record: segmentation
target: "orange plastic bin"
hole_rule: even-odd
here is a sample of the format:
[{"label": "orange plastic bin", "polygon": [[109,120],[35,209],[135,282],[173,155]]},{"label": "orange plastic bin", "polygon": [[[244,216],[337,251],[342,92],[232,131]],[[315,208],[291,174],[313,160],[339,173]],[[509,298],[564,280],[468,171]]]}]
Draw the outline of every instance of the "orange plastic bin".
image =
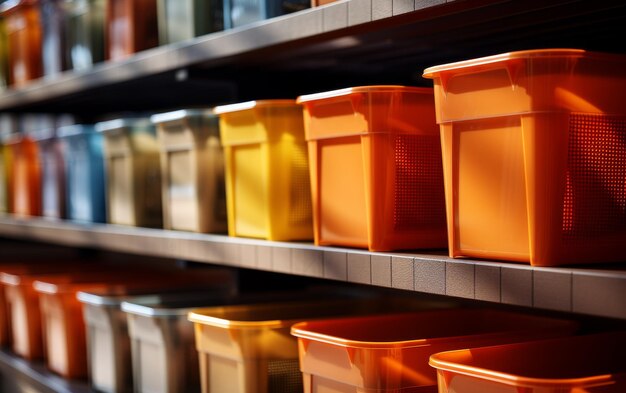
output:
[{"label": "orange plastic bin", "polygon": [[443,248],[447,245],[443,177],[439,132],[435,119],[432,89],[396,86],[370,86],[344,89],[299,97],[298,102],[304,104],[305,129],[308,142],[315,229],[315,243],[319,245],[336,245],[368,248],[373,251],[425,248]]},{"label": "orange plastic bin", "polygon": [[437,353],[431,356],[430,364],[437,369],[439,393],[471,393],[478,392],[503,393],[621,393],[626,391],[626,332],[618,332],[543,341]]},{"label": "orange plastic bin", "polygon": [[447,350],[517,342],[547,337],[555,337],[573,333],[577,326],[574,322],[500,311],[463,309],[339,319],[305,322],[294,325],[291,331],[298,339],[299,355],[305,393],[410,392],[436,392],[436,373],[427,363],[431,354]]},{"label": "orange plastic bin", "polygon": [[7,145],[11,149],[12,163],[12,198],[11,205],[13,208],[13,213],[20,216],[41,216],[41,166],[39,156],[39,150],[36,141],[30,136],[17,134],[13,138]]},{"label": "orange plastic bin", "polygon": [[538,266],[621,261],[626,259],[626,191],[626,106],[626,57],[571,49],[547,49],[515,52],[433,67],[425,70],[424,77],[434,79],[437,120],[440,125],[443,151],[450,255],[499,259],[531,263]]}]

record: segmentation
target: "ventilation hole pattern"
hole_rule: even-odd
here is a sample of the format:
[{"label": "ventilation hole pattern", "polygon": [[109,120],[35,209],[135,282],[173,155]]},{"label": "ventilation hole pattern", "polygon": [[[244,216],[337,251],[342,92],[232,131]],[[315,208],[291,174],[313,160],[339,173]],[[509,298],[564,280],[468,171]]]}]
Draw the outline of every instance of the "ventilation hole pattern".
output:
[{"label": "ventilation hole pattern", "polygon": [[394,225],[395,229],[402,229],[406,230],[433,227],[439,227],[445,224],[445,202],[442,164],[440,142],[439,137],[430,137],[415,135],[396,135],[394,144],[396,187],[395,192]]},{"label": "ventilation hole pattern", "polygon": [[291,208],[289,218],[289,224],[296,227],[308,226],[312,226],[312,207],[310,185],[307,152],[307,146],[304,144],[293,145],[291,160],[291,175],[290,204]]},{"label": "ventilation hole pattern", "polygon": [[275,393],[301,393],[303,390],[302,375],[299,368],[299,363],[297,359],[287,359],[285,360],[270,360],[268,363],[268,392]]},{"label": "ventilation hole pattern", "polygon": [[573,243],[591,237],[623,232],[626,231],[626,118],[616,116],[576,114],[570,116],[567,172],[563,214],[563,229],[565,242]]}]

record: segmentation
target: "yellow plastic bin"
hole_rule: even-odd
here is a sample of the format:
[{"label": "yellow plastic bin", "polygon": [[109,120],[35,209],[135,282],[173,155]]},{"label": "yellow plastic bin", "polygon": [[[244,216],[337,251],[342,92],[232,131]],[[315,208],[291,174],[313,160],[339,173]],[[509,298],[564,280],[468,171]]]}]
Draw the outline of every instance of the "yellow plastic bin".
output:
[{"label": "yellow plastic bin", "polygon": [[578,326],[575,322],[499,311],[485,310],[459,309],[377,316],[302,322],[292,327],[292,334],[298,338],[298,346],[305,393],[350,393],[373,392],[387,393],[406,392],[437,392],[436,371],[428,366],[428,359],[431,354],[452,349],[485,346],[573,334]]},{"label": "yellow plastic bin", "polygon": [[17,131],[17,122],[14,116],[6,114],[0,114],[0,213],[10,213],[13,211],[12,204],[12,187],[13,181],[12,177],[13,169],[13,162],[11,150],[7,143],[11,138],[13,134]]},{"label": "yellow plastic bin", "polygon": [[454,351],[438,353],[431,356],[430,365],[436,368],[439,389],[439,393],[473,393],[477,392],[500,393],[516,393],[520,392],[539,393],[622,393],[626,391],[626,331],[559,339]]},{"label": "yellow plastic bin", "polygon": [[373,251],[426,248],[445,248],[447,244],[444,187],[439,130],[434,117],[433,89],[401,86],[361,86],[302,96],[297,99],[304,107],[305,130],[308,143],[315,228],[315,243],[319,245],[334,245],[368,248]]},{"label": "yellow plastic bin", "polygon": [[121,310],[122,302],[136,302],[146,306],[159,305],[170,299],[185,298],[192,296],[213,299],[219,296],[233,295],[236,291],[231,271],[219,269],[202,270],[194,269],[167,276],[151,285],[141,288],[135,288],[122,295],[113,291],[78,292],[77,299],[82,302],[86,329],[89,378],[91,386],[97,391],[111,393],[133,392],[131,346],[126,313]]},{"label": "yellow plastic bin", "polygon": [[313,226],[307,148],[304,136],[302,109],[294,100],[263,100],[215,107],[215,111],[220,117],[220,131],[225,152],[226,172],[226,189],[228,212],[228,231],[230,236],[252,237],[278,241],[307,240],[313,238]]},{"label": "yellow plastic bin", "polygon": [[292,324],[308,319],[346,315],[357,315],[429,308],[442,306],[442,304],[409,302],[404,299],[372,298],[334,299],[318,295],[317,300],[292,298],[290,301],[217,307],[195,310],[189,314],[189,320],[194,322],[196,346],[199,355],[202,386],[203,393],[219,393],[231,391],[241,393],[294,393],[302,391],[302,380],[298,365],[298,352],[296,339],[289,334]]},{"label": "yellow plastic bin", "polygon": [[224,165],[223,152],[220,142],[217,116],[209,110],[181,110],[151,116],[151,121],[156,125],[161,151],[163,222],[165,228],[207,233],[223,233],[227,231],[226,200],[224,188]]},{"label": "yellow plastic bin", "polygon": [[515,52],[432,67],[424,71],[425,77],[434,79],[437,117],[441,130],[448,227],[449,251],[452,257],[491,258],[530,263],[539,267],[581,263],[623,262],[626,258],[626,188],[622,186],[626,181],[626,106],[626,56],[590,52],[572,49],[545,49]]},{"label": "yellow plastic bin", "polygon": [[107,201],[108,223],[147,227],[162,227],[161,178],[159,148],[154,127],[148,118],[124,118],[95,124],[96,130],[104,133],[104,152],[107,194]]}]

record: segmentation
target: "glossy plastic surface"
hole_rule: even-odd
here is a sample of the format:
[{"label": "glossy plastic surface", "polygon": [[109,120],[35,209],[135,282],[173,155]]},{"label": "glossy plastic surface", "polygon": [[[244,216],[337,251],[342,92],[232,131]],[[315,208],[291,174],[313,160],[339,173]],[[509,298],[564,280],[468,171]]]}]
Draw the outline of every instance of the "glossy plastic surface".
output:
[{"label": "glossy plastic surface", "polygon": [[156,137],[156,130],[149,120],[137,118],[97,123],[95,127],[104,134],[104,154],[106,171],[108,223],[158,228],[162,227],[161,178],[159,146]]},{"label": "glossy plastic surface", "polygon": [[106,24],[107,36],[106,40],[108,57],[109,60],[118,60],[123,59],[139,51],[147,49],[158,45],[157,6],[157,0],[107,0],[107,20]]},{"label": "glossy plastic surface", "polygon": [[336,245],[367,248],[373,251],[425,248],[443,248],[447,245],[444,191],[439,132],[435,119],[432,89],[395,86],[366,86],[298,97],[298,101],[304,105],[305,128],[308,142],[315,228],[315,243],[319,245]]},{"label": "glossy plastic surface", "polygon": [[5,22],[8,40],[9,84],[18,87],[24,86],[30,81],[38,78],[42,76],[42,34],[40,10],[35,1],[27,0],[21,0],[7,3],[0,7],[0,11]]},{"label": "glossy plastic surface", "polygon": [[220,142],[218,121],[217,117],[209,111],[189,110],[183,110],[155,115],[150,119],[156,125],[161,152],[162,196],[163,210],[163,224],[166,229],[172,229],[208,233],[223,233],[227,231],[226,203],[223,152]]},{"label": "glossy plastic surface", "polygon": [[66,211],[66,178],[63,148],[62,144],[56,136],[37,140],[39,154],[39,158],[41,165],[41,172],[42,216],[54,218],[65,218],[67,214]]},{"label": "glossy plastic surface", "polygon": [[536,342],[445,352],[432,355],[430,359],[430,365],[437,369],[439,393],[467,393],[478,392],[501,393],[583,393],[617,393],[626,391],[626,333],[619,332]]},{"label": "glossy plastic surface", "polygon": [[434,79],[437,119],[440,124],[444,164],[450,255],[510,260],[545,266],[584,263],[621,262],[626,258],[626,190],[621,186],[626,180],[626,112],[622,104],[626,98],[626,57],[581,51],[556,49],[516,52],[426,69],[424,76]]},{"label": "glossy plastic surface", "polygon": [[13,213],[13,161],[11,148],[2,142],[0,142],[0,212],[9,213]]},{"label": "glossy plastic surface", "polygon": [[105,22],[106,0],[66,0],[67,22],[67,46],[69,51],[70,63],[71,68],[75,70],[83,70],[90,69],[93,65],[102,61],[105,59],[104,41],[105,33]]},{"label": "glossy plastic surface", "polygon": [[308,161],[302,116],[302,108],[292,100],[267,100],[249,102],[218,107],[214,109],[220,116],[220,130],[225,153],[226,171],[226,189],[228,212],[228,231],[230,236],[238,236],[260,238],[279,241],[304,240],[313,238],[313,226]]},{"label": "glossy plastic surface", "polygon": [[159,41],[161,45],[182,41],[213,32],[223,30],[223,5],[222,1],[209,0],[158,0],[159,36]]},{"label": "glossy plastic surface", "polygon": [[427,363],[431,354],[446,350],[524,341],[546,337],[555,337],[573,333],[577,325],[572,322],[500,311],[460,309],[368,317],[305,322],[294,325],[291,331],[298,338],[300,367],[303,374],[305,393],[320,393],[330,391],[334,393],[381,392],[433,392],[436,384],[436,373]]},{"label": "glossy plastic surface", "polygon": [[443,306],[440,304],[429,304],[392,298],[374,299],[353,299],[323,296],[299,299],[293,298],[288,302],[281,302],[218,307],[195,310],[188,317],[195,325],[196,347],[199,353],[203,393],[219,393],[227,391],[236,391],[240,393],[293,393],[302,391],[302,379],[299,371],[297,341],[289,333],[292,325],[300,321],[316,318],[347,315],[358,315],[405,310],[416,310]]},{"label": "glossy plastic surface", "polygon": [[8,49],[8,39],[6,27],[6,22],[2,19],[0,19],[0,91],[4,91],[8,87],[9,81]]},{"label": "glossy plastic surface", "polygon": [[59,137],[63,144],[66,178],[67,215],[69,219],[86,222],[106,222],[105,189],[105,182],[103,156],[103,135],[95,132],[93,125],[73,125],[61,127],[59,131]]},{"label": "glossy plastic surface", "polygon": [[41,166],[37,144],[30,136],[17,136],[6,145],[11,149],[12,165],[12,203],[13,213],[19,216],[41,216]]}]

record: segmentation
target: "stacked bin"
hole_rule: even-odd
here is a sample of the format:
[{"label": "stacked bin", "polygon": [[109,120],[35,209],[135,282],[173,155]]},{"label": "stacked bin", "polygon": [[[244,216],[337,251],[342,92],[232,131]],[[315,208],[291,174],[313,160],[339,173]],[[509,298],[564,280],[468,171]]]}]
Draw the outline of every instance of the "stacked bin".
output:
[{"label": "stacked bin", "polygon": [[164,228],[209,233],[222,233],[227,231],[226,200],[224,188],[224,168],[223,153],[220,143],[218,117],[208,110],[181,110],[152,116],[151,120],[156,125],[161,151],[163,218]]},{"label": "stacked bin", "polygon": [[67,217],[72,220],[87,222],[106,222],[104,165],[103,160],[103,138],[100,133],[96,133],[93,125],[77,124],[64,126],[58,129],[58,135],[62,142],[65,158],[66,188],[66,197]]},{"label": "stacked bin", "polygon": [[5,21],[8,40],[9,80],[9,84],[18,87],[23,86],[32,80],[42,76],[42,60],[41,55],[42,43],[41,17],[39,8],[35,0],[18,0],[7,2],[0,6],[0,12]]},{"label": "stacked bin", "polygon": [[462,393],[485,392],[495,393],[524,392],[559,393],[563,392],[608,393],[620,393],[626,391],[626,332],[617,332],[534,342],[462,350],[433,354],[430,359],[430,365],[436,368],[439,389],[440,393]]},{"label": "stacked bin", "polygon": [[159,38],[160,45],[165,45],[194,38],[209,33],[222,30],[223,26],[222,0],[158,0]]},{"label": "stacked bin", "polygon": [[315,228],[315,244],[320,245],[336,245],[368,248],[372,251],[424,248],[443,248],[446,244],[445,204],[439,132],[434,118],[433,89],[396,86],[370,86],[344,89],[299,97],[298,102],[304,105],[305,130],[308,142]]},{"label": "stacked bin", "polygon": [[123,59],[139,51],[153,47],[158,45],[157,6],[157,0],[107,0],[106,42],[107,50],[107,58],[110,60],[118,60]]},{"label": "stacked bin", "polygon": [[133,379],[131,355],[131,346],[126,315],[120,307],[123,302],[133,301],[146,306],[156,306],[164,303],[165,299],[187,299],[191,297],[204,300],[216,298],[233,294],[236,289],[232,274],[225,270],[209,269],[197,271],[190,271],[165,277],[154,285],[141,288],[135,288],[122,295],[113,291],[79,292],[77,296],[83,307],[87,341],[89,376],[91,387],[102,392],[133,392]]},{"label": "stacked bin", "polygon": [[284,297],[280,300],[255,304],[231,305],[194,310],[189,315],[189,320],[194,322],[196,347],[199,357],[203,393],[219,393],[229,391],[244,393],[298,393],[302,391],[302,379],[298,369],[298,352],[296,339],[290,335],[290,327],[300,321],[333,316],[397,312],[401,310],[422,310],[450,306],[444,303],[420,302],[407,298],[360,296],[344,297],[326,294],[306,297]]},{"label": "stacked bin", "polygon": [[105,0],[66,0],[67,23],[66,27],[67,41],[67,49],[69,52],[70,67],[75,70],[84,70],[89,69],[95,64],[104,60],[104,41],[105,9],[106,5]]},{"label": "stacked bin", "polygon": [[148,118],[129,118],[97,123],[96,130],[104,133],[105,158],[106,164],[107,201],[108,223],[159,228],[162,224],[161,181],[159,150],[155,129]]},{"label": "stacked bin", "polygon": [[220,131],[225,152],[226,174],[226,189],[228,213],[228,231],[230,236],[238,236],[260,238],[279,241],[292,240],[306,240],[312,237],[312,216],[308,162],[302,117],[302,109],[292,100],[265,100],[216,107],[215,112],[220,114]]},{"label": "stacked bin", "polygon": [[38,147],[39,157],[39,161],[41,165],[41,212],[44,217],[61,219],[66,217],[66,186],[65,163],[62,144],[57,135],[57,125],[63,121],[57,121],[48,132],[42,132],[35,136]]},{"label": "stacked bin", "polygon": [[0,92],[5,90],[8,87],[9,81],[8,50],[8,39],[6,27],[6,23],[4,19],[0,18]]},{"label": "stacked bin", "polygon": [[[136,268],[108,269],[98,273],[72,281],[60,281],[53,278],[35,281],[33,285],[38,293],[42,316],[44,340],[46,346],[47,362],[48,367],[55,372],[67,378],[86,378],[88,369],[86,331],[82,305],[77,298],[77,292],[94,291],[101,291],[121,295],[127,294],[133,291],[150,289],[155,291],[171,283],[180,282],[175,273],[171,270],[164,270],[152,269],[148,271],[138,266]],[[227,284],[232,286],[232,277],[229,275],[221,277],[216,287],[221,289]],[[210,287],[211,283],[206,284]]]},{"label": "stacked bin", "polygon": [[324,392],[351,393],[370,391],[394,393],[400,391],[437,392],[436,371],[429,367],[428,360],[431,354],[447,350],[533,340],[572,334],[577,326],[574,322],[499,311],[462,309],[378,316],[303,322],[293,326],[292,332],[298,339],[300,366],[303,375],[304,393],[320,393]]},{"label": "stacked bin", "polygon": [[598,262],[622,262],[626,257],[626,189],[622,186],[626,181],[626,112],[623,103],[626,98],[626,56],[622,56],[565,49],[514,52],[429,68],[424,73],[425,77],[434,79],[437,116],[441,131],[447,205],[449,250],[451,257],[468,257],[491,258],[530,263],[538,266]]}]

